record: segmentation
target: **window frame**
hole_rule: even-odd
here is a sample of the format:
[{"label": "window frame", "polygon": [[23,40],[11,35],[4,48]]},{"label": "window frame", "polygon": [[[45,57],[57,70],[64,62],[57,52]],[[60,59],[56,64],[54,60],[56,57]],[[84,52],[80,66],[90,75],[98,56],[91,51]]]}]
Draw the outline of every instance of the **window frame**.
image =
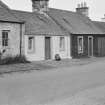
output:
[{"label": "window frame", "polygon": [[59,47],[60,51],[65,51],[65,38],[66,37],[62,36],[60,37],[59,38]]},{"label": "window frame", "polygon": [[[78,54],[82,54],[84,51],[84,40],[83,36],[78,36],[77,40],[78,46]],[[80,45],[79,39],[83,39],[82,40],[81,44],[83,45]]]},{"label": "window frame", "polygon": [[[29,36],[28,39],[28,53],[34,53],[35,51],[35,37],[33,36]],[[29,49],[29,38],[32,38],[31,47],[31,49]]]},{"label": "window frame", "polygon": [[[2,30],[2,43],[2,47],[8,47],[9,45],[9,34],[10,30]],[[3,35],[4,32],[6,34]],[[7,35],[7,36],[6,37],[6,35]]]}]

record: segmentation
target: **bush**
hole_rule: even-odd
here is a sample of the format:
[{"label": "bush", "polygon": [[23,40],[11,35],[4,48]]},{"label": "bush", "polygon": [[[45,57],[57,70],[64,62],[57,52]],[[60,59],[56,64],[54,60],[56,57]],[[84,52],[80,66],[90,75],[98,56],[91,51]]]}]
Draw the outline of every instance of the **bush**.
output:
[{"label": "bush", "polygon": [[25,56],[22,56],[18,55],[14,57],[7,57],[3,59],[0,60],[0,63],[1,65],[10,64],[23,63],[28,63],[30,62],[26,60]]}]

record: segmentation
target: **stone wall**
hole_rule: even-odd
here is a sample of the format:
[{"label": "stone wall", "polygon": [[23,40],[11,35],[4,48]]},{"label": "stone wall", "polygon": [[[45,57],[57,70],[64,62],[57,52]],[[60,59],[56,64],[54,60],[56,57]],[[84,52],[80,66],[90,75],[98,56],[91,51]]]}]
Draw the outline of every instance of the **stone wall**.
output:
[{"label": "stone wall", "polygon": [[[21,32],[21,29],[20,24],[16,23],[8,23],[0,22],[0,49],[6,49],[6,52],[2,55],[5,56],[15,56],[20,54],[20,36],[22,32],[22,38],[23,36],[23,29]],[[4,30],[8,30],[9,32],[8,37],[9,39],[8,38],[9,46],[7,47],[3,47],[2,44],[2,31]],[[22,52],[24,48],[24,43],[23,43],[22,44]],[[23,39],[22,41],[23,42]]]}]

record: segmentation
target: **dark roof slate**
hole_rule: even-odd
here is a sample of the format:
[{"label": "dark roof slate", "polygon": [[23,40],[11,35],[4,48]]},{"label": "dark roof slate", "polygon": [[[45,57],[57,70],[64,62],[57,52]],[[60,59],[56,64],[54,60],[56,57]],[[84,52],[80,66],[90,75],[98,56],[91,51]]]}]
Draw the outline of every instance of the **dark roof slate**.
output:
[{"label": "dark roof slate", "polygon": [[60,35],[65,35],[65,33],[74,34],[104,34],[102,30],[95,25],[94,22],[89,19],[89,18],[82,15],[78,14],[74,12],[62,10],[57,9],[49,8],[49,12],[47,12],[47,15],[49,16],[45,16],[45,15],[34,12],[35,13],[22,11],[13,10],[12,12],[19,18],[24,21],[26,21],[26,34],[43,34]]},{"label": "dark roof slate", "polygon": [[48,14],[57,22],[59,22],[57,23],[63,27],[61,28],[63,28],[69,32],[73,34],[103,34],[103,33],[99,28],[95,26],[94,22],[92,22],[89,18],[74,12],[66,11],[65,10],[53,9],[51,8],[49,13]]},{"label": "dark roof slate", "polygon": [[22,11],[13,10],[12,12],[19,18],[24,21],[25,21],[25,34],[30,35],[34,34],[39,35],[43,34],[46,35],[65,35],[65,34],[62,30],[49,16],[37,13],[28,12]]},{"label": "dark roof slate", "polygon": [[36,12],[32,13],[33,12],[28,12],[22,11],[12,10],[0,0],[0,21],[7,22],[14,22],[23,23],[24,20],[25,22],[25,33],[29,35],[32,34],[36,34],[41,35],[39,34],[52,35],[57,35],[80,34],[104,34],[104,23],[100,24],[92,21],[88,18],[84,16],[77,13],[64,10],[55,9],[51,8],[49,8],[49,10],[46,15],[40,14]]},{"label": "dark roof slate", "polygon": [[12,15],[12,13],[8,6],[6,5],[0,0],[0,21],[7,22],[12,22],[19,23],[23,23],[23,22],[15,17],[13,13]]},{"label": "dark roof slate", "polygon": [[96,26],[104,33],[105,33],[105,22],[95,21],[93,21]]}]

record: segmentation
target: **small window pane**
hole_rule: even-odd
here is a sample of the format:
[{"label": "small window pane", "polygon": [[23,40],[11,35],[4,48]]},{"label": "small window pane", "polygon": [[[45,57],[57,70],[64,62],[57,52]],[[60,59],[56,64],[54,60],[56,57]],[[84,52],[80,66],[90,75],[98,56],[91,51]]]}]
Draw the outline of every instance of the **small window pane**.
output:
[{"label": "small window pane", "polygon": [[28,49],[29,51],[33,51],[34,49],[34,37],[29,37],[28,40]]},{"label": "small window pane", "polygon": [[8,31],[3,31],[2,34],[2,46],[6,47],[7,45],[8,47]]},{"label": "small window pane", "polygon": [[83,38],[84,37],[80,36],[78,38],[78,53],[83,53]]},{"label": "small window pane", "polygon": [[60,51],[64,51],[65,49],[65,38],[64,37],[60,37]]}]

